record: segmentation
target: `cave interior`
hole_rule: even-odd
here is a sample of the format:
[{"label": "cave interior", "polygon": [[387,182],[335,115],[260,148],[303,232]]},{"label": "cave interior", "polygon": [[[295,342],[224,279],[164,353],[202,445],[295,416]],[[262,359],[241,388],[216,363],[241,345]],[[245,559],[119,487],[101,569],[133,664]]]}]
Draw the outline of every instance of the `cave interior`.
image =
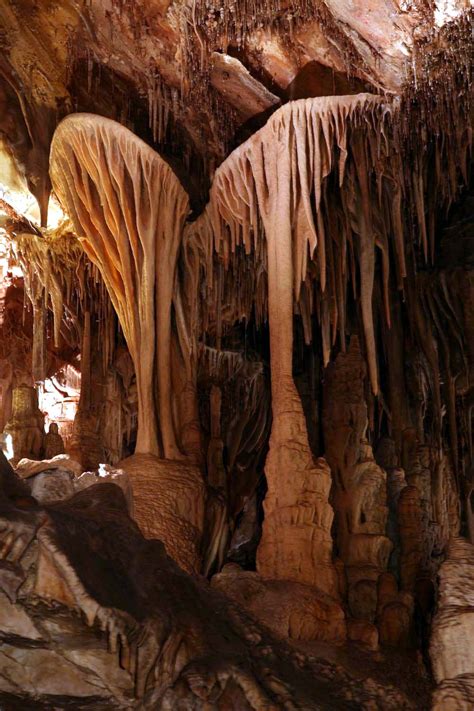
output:
[{"label": "cave interior", "polygon": [[474,701],[474,198],[472,162],[472,104],[473,8],[470,0],[0,0],[0,710],[60,710],[391,710],[473,711]]}]

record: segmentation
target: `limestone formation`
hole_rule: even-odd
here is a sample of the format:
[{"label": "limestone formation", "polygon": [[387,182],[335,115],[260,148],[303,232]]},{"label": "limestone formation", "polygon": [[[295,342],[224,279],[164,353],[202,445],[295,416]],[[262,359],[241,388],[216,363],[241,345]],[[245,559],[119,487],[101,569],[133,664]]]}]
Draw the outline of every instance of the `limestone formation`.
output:
[{"label": "limestone formation", "polygon": [[[331,482],[323,464],[315,467],[309,446],[302,406],[292,378],[293,298],[299,299],[306,276],[308,249],[311,256],[317,251],[320,287],[324,291],[326,284],[326,267],[324,225],[321,213],[324,200],[323,182],[332,169],[332,144],[336,144],[341,152],[338,166],[340,186],[344,184],[347,153],[346,146],[349,129],[363,110],[384,117],[378,98],[360,95],[356,97],[307,100],[282,108],[266,126],[231,156],[216,174],[212,189],[207,218],[213,231],[217,250],[230,258],[240,243],[246,253],[265,254],[268,262],[268,299],[272,379],[272,404],[273,422],[266,467],[269,492],[266,502],[266,519],[259,551],[259,571],[267,577],[284,578],[317,584],[325,591],[338,595],[335,571],[332,567],[332,546],[329,533],[333,515],[327,501]],[[363,315],[373,389],[377,391],[377,381],[372,320],[367,302],[372,290],[371,274],[363,285]],[[259,220],[263,223],[266,245],[260,239]],[[362,239],[372,239],[360,222]],[[360,254],[365,259],[371,247],[367,245]],[[328,348],[327,333],[323,328],[323,341]],[[314,223],[312,204],[318,217]],[[363,191],[362,199],[366,201],[370,198]]]},{"label": "limestone formation", "polygon": [[446,708],[468,709],[472,706],[474,674],[473,648],[472,644],[474,619],[474,601],[472,597],[474,569],[474,547],[464,539],[454,537],[449,544],[446,561],[441,566],[439,574],[440,582],[438,606],[433,623],[433,629],[430,645],[430,654],[437,686],[433,701],[433,708],[437,711]]},{"label": "limestone formation", "polygon": [[49,459],[64,453],[64,442],[59,432],[57,423],[50,423],[48,432],[45,436],[43,442],[43,455],[45,459]]},{"label": "limestone formation", "polygon": [[5,432],[12,436],[14,456],[17,461],[25,457],[39,460],[42,450],[44,422],[44,417],[39,410],[36,390],[32,387],[24,385],[13,389],[12,416],[5,426]]},{"label": "limestone formation", "polygon": [[128,476],[132,489],[134,518],[144,536],[150,539],[158,538],[164,544],[167,554],[189,573],[200,574],[202,562],[201,540],[203,535],[206,499],[206,492],[201,473],[197,467],[185,463],[158,459],[152,455],[137,454],[117,464]]},{"label": "limestone formation", "polygon": [[[192,707],[230,708],[311,708],[311,689],[317,676],[322,708],[333,708],[336,703],[356,707],[415,708],[409,698],[392,688],[383,688],[371,679],[360,684],[337,665],[293,650],[206,583],[187,575],[168,558],[160,541],[145,541],[134,522],[127,516],[124,496],[114,484],[91,487],[55,507],[26,509],[20,500],[2,499],[2,558],[0,562],[0,584],[5,592],[3,613],[12,608],[12,615],[0,615],[1,657],[0,690],[21,699],[30,696],[54,705],[64,699],[76,705],[124,709],[139,705],[142,709]],[[53,676],[43,671],[54,666]],[[31,607],[32,598],[41,603]],[[16,576],[14,589],[9,581]]]},{"label": "limestone formation", "polygon": [[225,566],[221,572],[212,578],[212,586],[221,591],[279,636],[293,640],[340,643],[346,640],[346,623],[343,609],[330,597],[308,585],[278,580],[265,580],[255,572],[244,571],[232,563]]},{"label": "limestone formation", "polygon": [[0,709],[260,711],[430,709],[474,709],[474,669],[471,649],[474,518],[473,370],[474,360],[474,197],[472,189],[472,8],[466,0],[70,0],[59,2],[3,0],[0,6],[0,428]]},{"label": "limestone formation", "polygon": [[[183,224],[189,209],[187,196],[169,166],[150,148],[127,130],[111,121],[90,115],[78,115],[65,120],[56,133],[52,147],[51,166],[55,188],[69,212],[88,256],[100,269],[124,332],[137,375],[139,419],[137,451],[157,455],[161,449],[167,458],[180,458],[171,389],[171,310],[177,259]],[[156,405],[153,396],[155,382],[159,393]],[[157,418],[149,414],[156,412],[159,419],[159,432]]]},{"label": "limestone formation", "polygon": [[365,369],[357,339],[353,338],[347,353],[339,355],[333,364],[328,367],[325,382],[323,419],[325,426],[325,445],[328,459],[334,479],[333,501],[336,514],[337,540],[339,555],[344,563],[348,589],[348,604],[353,617],[375,623],[379,601],[378,582],[387,567],[392,544],[385,534],[388,516],[387,499],[387,473],[377,465],[366,437],[368,423],[364,392]]}]

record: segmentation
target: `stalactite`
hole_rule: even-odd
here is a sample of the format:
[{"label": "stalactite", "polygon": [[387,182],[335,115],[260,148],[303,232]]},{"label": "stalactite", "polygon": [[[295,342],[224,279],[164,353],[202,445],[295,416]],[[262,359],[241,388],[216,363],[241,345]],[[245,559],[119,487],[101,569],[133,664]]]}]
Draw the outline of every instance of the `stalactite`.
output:
[{"label": "stalactite", "polygon": [[174,9],[185,40],[184,65],[183,70],[192,82],[193,73],[205,78],[208,59],[213,50],[227,52],[228,47],[233,45],[244,50],[249,38],[260,30],[278,30],[290,38],[299,27],[305,23],[315,21],[320,25],[338,48],[341,54],[348,74],[357,70],[368,78],[373,80],[371,68],[357,48],[357,46],[340,27],[325,3],[315,0],[247,0],[244,4],[230,0],[209,0],[205,2],[193,2],[190,6],[184,3]]},{"label": "stalactite", "polygon": [[224,411],[222,436],[227,450],[226,462],[229,475],[229,483],[234,493],[234,500],[230,501],[232,512],[238,513],[244,497],[253,493],[258,475],[257,468],[261,461],[268,439],[271,418],[267,376],[264,365],[261,361],[250,360],[240,351],[233,351],[201,345],[199,351],[199,363],[198,380],[201,389],[209,389],[209,382],[215,384],[221,388],[225,406]]},{"label": "stalactite", "polygon": [[81,390],[79,406],[85,410],[88,410],[90,406],[91,396],[91,317],[90,311],[85,311],[84,316],[81,353]]},{"label": "stalactite", "polygon": [[26,233],[16,235],[13,241],[13,249],[25,277],[26,292],[33,307],[41,300],[45,309],[50,308],[53,314],[54,334],[54,346],[59,345],[61,327],[65,318],[74,319],[78,312],[86,310],[86,300],[94,301],[100,311],[102,302],[95,288],[91,264],[77,239],[72,232],[70,223],[66,222],[55,229],[43,231],[40,236]]},{"label": "stalactite", "polygon": [[[438,345],[437,358],[438,380],[444,382],[445,396],[442,400],[446,403],[452,461],[455,473],[459,474],[458,439],[458,429],[456,409],[456,380],[461,376],[469,383],[469,368],[465,336],[463,332],[462,299],[463,278],[456,270],[438,271],[417,275],[419,296],[426,320],[430,323]],[[436,423],[438,428],[436,432],[437,438],[441,437],[441,421]],[[422,330],[419,334],[420,347],[425,334]]]},{"label": "stalactite", "polygon": [[434,28],[417,42],[414,47],[412,75],[408,78],[402,97],[398,138],[404,165],[414,166],[409,182],[410,189],[405,191],[405,195],[415,216],[410,233],[411,242],[420,244],[425,255],[433,264],[435,257],[435,227],[437,215],[447,212],[469,181],[469,165],[472,154],[472,131],[471,118],[472,96],[472,29],[473,13],[472,9],[460,15],[456,22],[448,23],[439,29]]},{"label": "stalactite", "polygon": [[44,381],[46,374],[46,310],[42,299],[33,301],[33,337],[32,360],[32,374],[35,382]]},{"label": "stalactite", "polygon": [[[324,186],[332,171],[337,169],[339,190],[347,196],[346,205],[351,217],[350,226],[357,238],[361,281],[360,291],[367,351],[373,391],[377,392],[378,387],[372,315],[372,301],[375,237],[369,206],[373,189],[371,175],[375,173],[386,191],[390,191],[390,179],[396,186],[396,174],[390,164],[387,143],[381,137],[389,130],[390,114],[396,111],[396,107],[390,108],[378,97],[361,95],[354,97],[327,97],[297,102],[278,111],[265,127],[231,155],[216,173],[206,214],[200,221],[206,231],[210,222],[213,231],[216,251],[235,273],[241,264],[248,264],[243,276],[246,281],[239,287],[244,294],[243,304],[248,314],[255,299],[255,290],[248,278],[258,267],[267,248],[262,238],[262,219],[268,241],[270,206],[275,190],[282,190],[284,180],[292,184],[288,205],[288,218],[292,234],[292,278],[294,299],[301,302],[301,286],[306,280],[310,262],[315,262],[317,278],[322,295],[328,290],[331,308],[326,317],[327,300],[322,299],[323,338],[326,344],[327,358],[338,329],[342,340],[341,326],[345,319],[338,309],[344,305],[342,278],[350,274],[343,264],[336,273],[333,244],[339,244],[341,253],[347,254],[346,243],[354,238],[336,231],[337,221],[323,219],[329,204],[329,198]],[[275,150],[275,140],[281,148],[281,159],[273,174],[267,164],[270,153]],[[375,151],[368,150],[369,138],[376,136],[377,144]],[[398,267],[400,273],[404,273],[403,254],[402,250]],[[388,280],[388,264],[386,260],[384,280]],[[216,268],[208,264],[208,274]],[[364,166],[366,153],[370,163]],[[326,328],[331,328],[332,335],[326,333]]]}]

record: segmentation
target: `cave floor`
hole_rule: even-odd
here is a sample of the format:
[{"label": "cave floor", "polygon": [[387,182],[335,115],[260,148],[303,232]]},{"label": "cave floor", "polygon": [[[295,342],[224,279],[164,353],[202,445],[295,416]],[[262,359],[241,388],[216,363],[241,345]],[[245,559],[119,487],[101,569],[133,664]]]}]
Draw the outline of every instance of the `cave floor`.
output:
[{"label": "cave floor", "polygon": [[431,696],[433,688],[431,680],[419,653],[415,650],[405,650],[384,648],[374,652],[362,649],[359,645],[349,642],[338,646],[322,642],[289,642],[299,650],[341,666],[353,677],[363,679],[370,677],[381,685],[390,685],[400,690],[415,704],[418,711],[428,711],[431,707]]}]

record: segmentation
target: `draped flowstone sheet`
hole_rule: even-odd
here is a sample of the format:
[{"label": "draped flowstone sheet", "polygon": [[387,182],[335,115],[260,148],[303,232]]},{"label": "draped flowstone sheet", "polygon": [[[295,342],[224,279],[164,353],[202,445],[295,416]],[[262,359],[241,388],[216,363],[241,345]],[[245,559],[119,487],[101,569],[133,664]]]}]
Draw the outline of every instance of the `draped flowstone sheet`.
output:
[{"label": "draped flowstone sheet", "polygon": [[[433,237],[425,225],[425,166],[420,155],[409,175],[404,171],[399,103],[372,94],[312,98],[289,103],[273,114],[265,126],[232,153],[216,171],[205,211],[195,222],[184,224],[189,210],[187,196],[171,169],[155,152],[126,129],[107,119],[84,114],[67,117],[56,131],[51,150],[51,176],[57,194],[66,207],[92,261],[99,267],[116,309],[135,364],[139,394],[139,428],[137,450],[176,459],[186,452],[177,435],[171,342],[178,344],[189,384],[189,413],[195,413],[198,341],[212,323],[217,349],[225,326],[243,318],[269,321],[271,365],[272,427],[265,470],[268,483],[263,537],[258,552],[258,568],[264,575],[310,583],[334,594],[338,586],[332,560],[332,509],[328,502],[332,474],[323,458],[315,462],[309,446],[305,418],[292,373],[294,313],[301,315],[306,342],[313,338],[314,314],[319,321],[324,365],[328,364],[337,339],[341,352],[346,352],[346,315],[349,298],[360,311],[362,352],[365,356],[372,392],[377,396],[379,385],[373,312],[376,265],[379,261],[385,327],[390,328],[390,268],[397,288],[403,291],[407,270],[404,210],[416,214],[422,251],[428,259]],[[446,201],[452,192],[452,170],[446,179],[439,170],[435,176],[436,193]],[[439,165],[443,149],[435,142],[435,164]],[[158,385],[157,407],[154,400],[155,381]],[[177,279],[177,262],[182,272]]]},{"label": "draped flowstone sheet", "polygon": [[[137,375],[139,422],[136,451],[162,455],[173,460],[182,456],[177,443],[171,399],[171,306],[177,256],[184,223],[189,210],[188,197],[173,172],[160,156],[127,129],[108,119],[86,114],[68,116],[56,130],[51,149],[51,174],[56,192],[68,211],[88,256],[100,269],[119,319],[132,357]],[[155,403],[155,381],[159,388]]]},{"label": "draped flowstone sheet", "polygon": [[[363,94],[355,96],[309,99],[288,104],[272,116],[267,125],[231,154],[215,174],[208,206],[194,232],[213,235],[214,249],[228,267],[242,259],[242,250],[254,264],[247,292],[238,298],[247,308],[247,316],[262,290],[255,289],[254,276],[259,261],[266,264],[268,286],[265,305],[256,304],[256,312],[268,313],[270,337],[273,423],[265,469],[268,484],[262,540],[257,553],[258,571],[269,577],[284,578],[309,583],[337,596],[336,572],[332,564],[332,509],[328,502],[331,479],[330,469],[322,458],[315,463],[309,445],[303,408],[292,375],[294,305],[299,305],[308,341],[311,337],[311,318],[314,280],[317,284],[325,365],[338,330],[343,351],[345,347],[346,284],[350,277],[359,297],[372,392],[379,392],[372,308],[376,247],[381,248],[386,315],[389,319],[388,296],[389,262],[388,238],[392,237],[400,281],[405,275],[405,269],[398,160],[391,152],[387,136],[393,107],[388,107],[380,97]],[[352,270],[346,269],[348,251],[352,256]],[[212,279],[213,265],[209,263],[207,272]],[[245,271],[240,290],[246,290]]]},{"label": "draped flowstone sheet", "polygon": [[[326,365],[339,331],[341,348],[345,350],[345,318],[347,283],[351,278],[354,292],[359,296],[369,373],[373,392],[379,392],[372,308],[376,247],[381,249],[386,313],[388,318],[389,239],[392,235],[400,286],[406,273],[401,214],[400,166],[388,142],[392,108],[378,96],[364,95],[315,98],[291,103],[276,112],[264,127],[230,155],[215,175],[207,208],[194,224],[184,225],[188,209],[187,196],[169,167],[156,153],[126,129],[109,120],[87,114],[67,117],[56,131],[51,150],[51,172],[54,188],[70,215],[89,257],[100,268],[123,329],[136,368],[139,397],[139,426],[137,450],[176,459],[181,455],[174,430],[171,385],[171,303],[175,293],[178,336],[183,351],[196,351],[198,317],[180,314],[183,299],[192,315],[198,308],[199,276],[203,271],[210,300],[218,298],[214,313],[219,324],[227,296],[225,288],[226,275],[240,269],[230,301],[238,300],[237,317],[249,316],[251,307],[269,320],[273,425],[265,469],[269,487],[263,536],[258,555],[258,569],[265,575],[307,582],[337,596],[336,572],[332,563],[332,509],[328,502],[332,476],[324,459],[313,462],[302,405],[292,377],[293,319],[295,305],[302,316],[307,341],[311,338],[311,312],[318,310]],[[175,284],[176,261],[184,231],[183,254],[191,286]],[[158,419],[155,415],[154,377],[158,383]]]}]

